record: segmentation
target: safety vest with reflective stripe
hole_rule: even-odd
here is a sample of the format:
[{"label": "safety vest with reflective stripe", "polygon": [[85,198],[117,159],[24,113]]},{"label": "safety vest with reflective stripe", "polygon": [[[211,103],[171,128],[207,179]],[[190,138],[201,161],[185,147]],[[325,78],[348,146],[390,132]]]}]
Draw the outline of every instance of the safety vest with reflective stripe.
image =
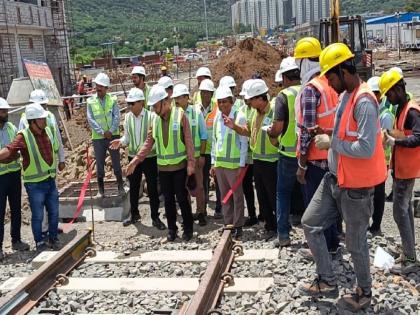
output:
[{"label": "safety vest with reflective stripe", "polygon": [[56,134],[51,131],[49,127],[46,127],[45,130],[50,141],[53,159],[52,165],[49,165],[43,158],[38,148],[35,137],[32,133],[29,128],[19,131],[24,137],[28,152],[29,156],[29,164],[27,168],[23,170],[23,177],[24,183],[35,183],[43,181],[52,178],[53,180],[56,176],[57,162],[58,154],[57,155],[59,145]]},{"label": "safety vest with reflective stripe", "polygon": [[183,143],[181,135],[182,131],[182,118],[184,111],[180,108],[174,106],[171,110],[168,132],[167,141],[168,139],[167,147],[165,147],[163,137],[162,118],[156,117],[155,121],[153,125],[153,132],[152,134],[156,144],[157,162],[159,166],[175,165],[180,163],[187,158],[186,149],[185,144]]},{"label": "safety vest with reflective stripe", "polygon": [[[265,161],[270,162],[274,162],[278,160],[278,147],[273,144],[270,139],[268,135],[266,130],[260,129],[264,126],[268,126],[272,125],[273,121],[274,108],[275,104],[272,102],[270,102],[270,107],[267,113],[264,115],[261,126],[257,133],[256,142],[252,145],[250,145],[252,152],[252,158],[255,160]],[[255,129],[257,115],[258,117],[257,110],[252,117],[251,122],[251,130]]]},{"label": "safety vest with reflective stripe", "polygon": [[210,106],[211,106],[210,111],[206,114],[205,118],[206,126],[208,137],[206,145],[206,154],[211,154],[212,139],[213,129],[213,125],[218,109],[218,105],[216,100],[212,99]]},{"label": "safety vest with reflective stripe", "polygon": [[[128,129],[129,143],[128,148],[130,158],[131,157],[135,156],[144,143],[147,137],[148,132],[153,123],[153,121],[156,117],[155,114],[145,109],[143,109],[144,112],[142,116],[139,142],[136,141],[136,137],[135,120],[134,114],[130,111],[127,115]],[[154,147],[151,152],[147,155],[150,157],[156,156],[156,152]]]},{"label": "safety vest with reflective stripe", "polygon": [[[385,181],[387,177],[387,170],[384,152],[382,145],[382,137],[379,119],[378,116],[377,125],[377,129],[375,149],[373,155],[368,158],[360,158],[352,157],[342,154],[338,154],[338,167],[337,171],[338,185],[344,188],[364,188],[373,187]],[[369,97],[378,106],[375,96],[367,84],[363,81],[352,93],[342,115],[338,131],[338,138],[344,141],[355,142],[358,140],[358,126],[354,116],[354,111],[358,100],[362,97]]]},{"label": "safety vest with reflective stripe", "polygon": [[[117,100],[116,96],[112,96],[109,94],[105,94],[105,106],[103,107],[97,95],[88,98],[87,103],[88,108],[90,108],[92,112],[93,118],[101,127],[104,132],[109,131],[112,126],[112,113],[114,104]],[[92,128],[92,139],[104,139],[104,136],[99,134]],[[118,129],[112,134],[118,137],[119,133],[119,129]]]},{"label": "safety vest with reflective stripe", "polygon": [[295,110],[295,104],[296,98],[301,88],[300,84],[295,86],[292,86],[282,90],[280,93],[284,94],[287,100],[289,117],[288,120],[288,126],[286,132],[280,137],[280,141],[279,152],[283,155],[289,157],[296,157],[297,141],[296,127]]},{"label": "safety vest with reflective stripe", "polygon": [[[19,159],[6,164],[0,162],[0,175],[8,174],[9,173],[19,171],[21,167],[20,160],[21,159]],[[6,142],[7,143],[3,143],[0,138],[0,149],[1,149],[5,147],[12,142],[15,137],[17,133],[17,129],[12,123],[8,122],[7,121],[4,127],[5,127],[7,132],[8,138]]]},{"label": "safety vest with reflective stripe", "polygon": [[[240,113],[246,117],[248,123],[248,127],[253,117],[256,113],[256,109],[253,108],[244,103],[239,109],[239,113]],[[248,152],[246,164],[252,165],[253,164],[252,151],[249,145],[248,150]]]},{"label": "safety vest with reflective stripe", "polygon": [[[395,145],[393,149],[392,159],[391,164],[394,171],[395,177],[398,179],[409,179],[420,178],[420,146],[413,148],[404,147],[399,145]],[[397,118],[395,124],[395,129],[401,132],[402,131],[406,137],[412,136],[413,132],[410,130],[405,129],[405,124],[409,110],[413,109],[418,111],[420,114],[420,107],[414,100],[410,100],[405,106],[402,110],[400,114]]]},{"label": "safety vest with reflective stripe", "polygon": [[[380,122],[385,115],[390,115],[392,118],[393,121],[395,118],[390,109],[385,106],[382,106],[380,110]],[[386,146],[384,150],[387,165],[391,164],[390,163],[391,155],[391,150],[392,152],[391,146],[387,145]]]},{"label": "safety vest with reflective stripe", "polygon": [[[47,110],[47,113],[48,115],[46,119],[47,123],[47,126],[50,127],[51,131],[57,132],[56,127],[56,121],[55,117],[53,113]],[[26,114],[24,113],[22,113],[21,118],[21,125],[22,123],[24,127],[23,129],[30,127],[26,118]]]},{"label": "safety vest with reflective stripe", "polygon": [[[316,125],[317,125],[325,130],[332,130],[334,125],[334,121],[335,113],[338,102],[338,96],[334,89],[329,86],[327,78],[324,76],[321,77],[317,76],[311,80],[308,84],[316,88],[319,92],[321,96],[320,97],[319,105],[317,106],[316,121]],[[312,160],[326,160],[329,153],[325,150],[320,150],[316,148],[314,141],[312,141],[309,147],[307,154],[308,155],[307,159],[311,161]],[[297,100],[297,115],[299,124],[303,125],[303,117],[301,111],[301,93]],[[297,152],[298,156],[301,153]]]},{"label": "safety vest with reflective stripe", "polygon": [[[213,133],[217,143],[213,143],[215,155],[214,166],[219,167],[230,169],[236,169],[240,167],[240,149],[237,145],[237,139],[238,135],[235,131],[227,127],[226,127],[223,139],[222,136],[222,128],[219,117],[220,113],[216,116]],[[234,110],[234,117],[235,123],[238,123],[237,118],[237,110],[232,107],[233,112]]]},{"label": "safety vest with reflective stripe", "polygon": [[197,107],[192,105],[188,105],[188,107],[186,111],[185,112],[187,115],[191,131],[193,143],[194,145],[194,155],[196,158],[200,156],[201,142],[199,130],[199,119],[200,111]]}]

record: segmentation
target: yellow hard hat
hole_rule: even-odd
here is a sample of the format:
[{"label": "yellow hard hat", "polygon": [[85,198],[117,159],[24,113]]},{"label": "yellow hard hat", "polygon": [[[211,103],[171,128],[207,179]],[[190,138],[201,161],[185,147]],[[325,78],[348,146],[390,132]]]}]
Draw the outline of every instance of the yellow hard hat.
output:
[{"label": "yellow hard hat", "polygon": [[166,66],[162,66],[161,69],[163,71],[167,70],[167,67]]},{"label": "yellow hard hat", "polygon": [[343,43],[335,43],[328,46],[321,52],[320,56],[320,60],[321,76],[325,75],[328,71],[342,63],[354,57],[354,55],[351,51],[348,46]]},{"label": "yellow hard hat", "polygon": [[402,79],[403,79],[403,77],[397,70],[391,69],[382,74],[379,80],[379,89],[381,93],[381,97],[384,97],[389,90]]},{"label": "yellow hard hat", "polygon": [[319,40],[313,37],[306,37],[301,39],[300,39],[297,43],[294,50],[294,58],[314,58],[319,57],[320,54],[322,50]]}]

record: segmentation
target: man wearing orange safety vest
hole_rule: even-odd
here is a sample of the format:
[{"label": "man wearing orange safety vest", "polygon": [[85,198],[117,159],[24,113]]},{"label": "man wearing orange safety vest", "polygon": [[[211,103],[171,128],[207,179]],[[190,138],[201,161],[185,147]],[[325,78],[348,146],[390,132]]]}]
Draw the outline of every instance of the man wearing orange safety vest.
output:
[{"label": "man wearing orange safety vest", "polygon": [[325,75],[329,84],[340,94],[340,101],[338,105],[332,135],[318,134],[315,138],[315,144],[318,150],[328,150],[328,171],[323,178],[302,218],[302,222],[306,238],[316,264],[317,276],[313,282],[301,284],[298,290],[303,294],[313,296],[338,297],[337,280],[332,268],[331,258],[328,253],[323,231],[336,221],[342,215],[346,226],[346,246],[351,255],[357,282],[357,287],[354,294],[345,295],[338,300],[339,314],[345,311],[356,312],[369,308],[372,297],[372,281],[370,272],[369,249],[367,241],[367,233],[373,209],[373,201],[374,187],[384,181],[387,176],[387,172],[379,119],[379,106],[375,96],[367,84],[360,79],[356,71],[354,55],[344,43],[335,43],[325,48],[320,55],[321,76]]},{"label": "man wearing orange safety vest", "polygon": [[[302,88],[296,99],[295,109],[299,132],[297,150],[297,170],[296,175],[298,182],[302,184],[303,199],[305,208],[307,207],[325,174],[328,170],[327,151],[316,148],[313,137],[316,130],[330,134],[333,127],[336,107],[338,102],[338,96],[336,91],[328,85],[328,81],[324,76],[320,76],[319,58],[322,49],[319,41],[313,37],[306,37],[298,41],[295,48],[294,55],[296,64],[299,66],[302,83]],[[325,236],[329,253],[334,257],[338,250],[339,246],[339,239],[338,235],[337,224],[335,223],[323,232]],[[301,249],[299,252],[302,257],[312,259],[311,252],[306,249]]]},{"label": "man wearing orange safety vest", "polygon": [[413,210],[411,204],[411,198],[416,178],[420,178],[420,107],[415,101],[408,98],[403,77],[399,72],[392,69],[382,74],[379,83],[382,98],[386,96],[391,103],[398,105],[396,113],[395,124],[390,136],[387,132],[384,138],[387,144],[393,146],[391,164],[394,178],[393,187],[393,216],[399,230],[401,238],[403,250],[403,254],[400,258],[400,263],[390,269],[392,273],[403,274],[414,273],[420,269],[415,250],[415,232]]}]

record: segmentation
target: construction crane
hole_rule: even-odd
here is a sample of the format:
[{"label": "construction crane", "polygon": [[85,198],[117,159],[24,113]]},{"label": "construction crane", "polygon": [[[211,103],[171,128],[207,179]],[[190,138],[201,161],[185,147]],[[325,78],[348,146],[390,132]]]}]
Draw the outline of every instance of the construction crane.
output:
[{"label": "construction crane", "polygon": [[364,20],[360,15],[350,16],[339,16],[339,0],[331,0],[331,14],[329,18],[320,19],[319,39],[323,47],[336,42],[342,42],[348,45],[355,55],[355,58],[357,70],[361,78],[365,80],[369,79],[372,75],[373,65],[372,50],[367,48],[367,41],[366,24]]}]

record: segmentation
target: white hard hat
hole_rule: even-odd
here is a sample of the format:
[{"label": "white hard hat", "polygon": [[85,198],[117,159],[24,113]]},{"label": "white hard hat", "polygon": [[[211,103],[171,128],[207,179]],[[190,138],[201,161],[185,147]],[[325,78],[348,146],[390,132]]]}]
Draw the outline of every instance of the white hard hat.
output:
[{"label": "white hard hat", "polygon": [[178,84],[174,86],[174,90],[173,93],[172,98],[176,98],[183,95],[189,95],[189,91],[187,86],[184,84]]},{"label": "white hard hat", "polygon": [[11,107],[5,99],[0,97],[0,109],[10,109]]},{"label": "white hard hat", "polygon": [[164,88],[162,86],[155,84],[151,89],[148,96],[148,104],[149,106],[153,106],[160,101],[166,98],[168,95]]},{"label": "white hard hat", "polygon": [[299,68],[296,63],[294,57],[288,57],[283,59],[280,65],[280,73],[282,74],[289,71],[299,69]]},{"label": "white hard hat", "polygon": [[398,72],[399,74],[403,76],[403,70],[399,67],[396,66],[391,68],[388,70],[390,71],[392,70]]},{"label": "white hard hat", "polygon": [[210,69],[206,67],[201,67],[197,70],[196,74],[196,78],[202,76],[207,76],[211,78],[212,77]]},{"label": "white hard hat", "polygon": [[233,77],[231,76],[225,76],[221,78],[219,84],[220,86],[235,87],[236,87],[236,83]]},{"label": "white hard hat", "polygon": [[284,82],[283,81],[281,70],[277,70],[277,71],[275,75],[275,82],[280,83]]},{"label": "white hard hat", "polygon": [[129,93],[126,99],[126,102],[135,102],[143,100],[145,100],[144,94],[142,90],[138,88],[132,88],[129,92]]},{"label": "white hard hat", "polygon": [[137,74],[146,76],[146,72],[144,67],[142,66],[137,66],[133,67],[131,74]]},{"label": "white hard hat", "polygon": [[378,76],[372,76],[367,82],[367,83],[373,92],[378,92],[380,91],[379,87],[379,83],[380,77]]},{"label": "white hard hat", "polygon": [[214,92],[215,91],[215,87],[213,82],[209,79],[205,79],[200,83],[199,90]]},{"label": "white hard hat", "polygon": [[246,92],[250,85],[253,81],[255,79],[249,79],[245,81],[243,82],[245,83],[243,83],[241,92],[238,94],[241,96],[245,96],[246,94]]},{"label": "white hard hat", "polygon": [[255,79],[250,85],[246,92],[245,99],[247,100],[252,98],[256,96],[262,95],[268,92],[269,88],[268,87],[264,81],[260,79]]},{"label": "white hard hat", "polygon": [[224,99],[229,97],[233,97],[233,96],[232,92],[230,88],[226,86],[219,86],[216,90],[215,95],[216,99]]},{"label": "white hard hat", "polygon": [[173,81],[170,77],[166,76],[164,76],[159,79],[157,84],[165,88],[166,89],[172,86],[174,86],[174,82]]},{"label": "white hard hat", "polygon": [[33,103],[26,106],[25,111],[26,118],[27,120],[36,119],[45,118],[48,116],[48,112],[44,110],[44,108],[38,103]]},{"label": "white hard hat", "polygon": [[44,91],[40,89],[35,89],[35,90],[31,92],[29,100],[30,102],[35,103],[44,104],[48,104],[49,100],[46,95]]},{"label": "white hard hat", "polygon": [[110,85],[110,80],[108,76],[104,73],[99,73],[94,80],[94,83],[105,87],[109,87]]}]

